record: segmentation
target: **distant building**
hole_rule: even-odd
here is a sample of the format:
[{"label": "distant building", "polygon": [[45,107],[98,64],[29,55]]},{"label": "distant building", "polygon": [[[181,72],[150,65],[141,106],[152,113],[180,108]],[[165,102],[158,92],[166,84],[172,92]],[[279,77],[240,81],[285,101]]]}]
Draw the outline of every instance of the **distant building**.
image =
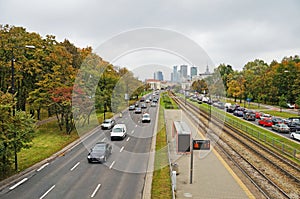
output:
[{"label": "distant building", "polygon": [[158,71],[154,73],[154,79],[156,80],[163,81],[164,77],[163,79],[163,73],[160,71]]},{"label": "distant building", "polygon": [[179,82],[180,78],[179,80],[179,75],[178,71],[177,66],[173,66],[173,70],[171,80],[172,78],[172,82]]},{"label": "distant building", "polygon": [[161,89],[161,82],[159,80],[151,79],[147,79],[146,82],[146,84],[149,84],[151,90],[152,89],[154,90]]},{"label": "distant building", "polygon": [[191,78],[193,78],[193,76],[197,76],[197,67],[191,67]]},{"label": "distant building", "polygon": [[187,79],[188,74],[187,76],[188,73],[187,72],[188,66],[187,65],[181,65],[180,68],[180,75],[183,80],[186,79]]}]

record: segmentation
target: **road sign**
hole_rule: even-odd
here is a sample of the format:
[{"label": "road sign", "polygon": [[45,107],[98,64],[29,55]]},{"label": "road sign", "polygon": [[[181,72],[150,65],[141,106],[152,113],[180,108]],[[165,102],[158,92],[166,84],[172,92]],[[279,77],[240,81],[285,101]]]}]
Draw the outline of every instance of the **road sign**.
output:
[{"label": "road sign", "polygon": [[210,150],[210,140],[193,140],[193,150]]}]

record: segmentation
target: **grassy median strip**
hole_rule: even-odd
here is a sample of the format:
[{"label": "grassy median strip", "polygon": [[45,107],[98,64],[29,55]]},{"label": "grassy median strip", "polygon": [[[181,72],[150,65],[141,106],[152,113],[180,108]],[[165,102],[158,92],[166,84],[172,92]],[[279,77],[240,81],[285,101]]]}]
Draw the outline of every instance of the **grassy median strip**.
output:
[{"label": "grassy median strip", "polygon": [[153,173],[152,187],[151,194],[151,198],[156,199],[171,199],[172,197],[172,191],[170,173],[170,169],[168,159],[168,154],[167,141],[165,124],[164,119],[164,110],[166,106],[166,103],[168,108],[172,107],[173,108],[178,106],[173,106],[171,105],[173,100],[166,94],[168,93],[162,93],[162,97],[160,101],[160,108],[158,122],[158,132],[156,136],[156,150],[154,167],[155,169]]}]

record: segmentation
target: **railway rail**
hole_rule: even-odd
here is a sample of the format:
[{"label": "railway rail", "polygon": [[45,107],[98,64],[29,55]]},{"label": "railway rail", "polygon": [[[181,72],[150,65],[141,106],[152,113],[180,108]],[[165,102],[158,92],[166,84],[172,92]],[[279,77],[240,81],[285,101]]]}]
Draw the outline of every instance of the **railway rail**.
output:
[{"label": "railway rail", "polygon": [[215,146],[225,154],[257,188],[266,198],[287,198],[296,199],[300,198],[300,182],[299,178],[300,174],[300,166],[292,162],[266,146],[250,138],[241,132],[240,130],[220,121],[216,118],[207,114],[191,103],[179,97],[176,97],[173,93],[169,93],[174,100],[189,117],[197,123],[202,130],[215,144]]}]

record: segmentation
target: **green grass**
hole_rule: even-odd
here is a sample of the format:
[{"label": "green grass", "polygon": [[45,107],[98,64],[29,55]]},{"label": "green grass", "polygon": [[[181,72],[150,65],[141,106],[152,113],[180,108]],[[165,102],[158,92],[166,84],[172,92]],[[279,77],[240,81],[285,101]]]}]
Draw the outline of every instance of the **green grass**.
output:
[{"label": "green grass", "polygon": [[[38,131],[34,139],[30,148],[21,150],[18,155],[19,172],[49,157],[53,154],[59,151],[80,137],[75,129],[70,135],[66,135],[65,131],[60,131],[56,120],[51,122],[44,124],[38,127]],[[98,122],[91,119],[90,124],[80,127],[80,132],[88,132],[94,128],[103,121],[103,113],[97,113]],[[113,113],[107,111],[106,118],[109,118],[113,116]]]},{"label": "green grass", "polygon": [[19,163],[19,170],[21,171],[49,157],[66,146],[70,143],[78,139],[78,135],[74,130],[70,135],[66,135],[64,131],[63,132],[59,130],[56,121],[54,121],[43,125],[38,128],[38,132],[32,143],[32,147],[27,149],[23,149],[18,155]]},{"label": "green grass", "polygon": [[[170,170],[168,162],[167,141],[166,134],[166,130],[164,120],[164,110],[163,106],[160,106],[159,116],[158,121],[158,129],[162,129],[157,133],[156,138],[156,150],[154,167],[155,169],[153,173],[152,187],[151,194],[151,198],[156,199],[171,199],[172,197],[172,190],[171,185]],[[162,104],[162,99],[161,102]]]}]

